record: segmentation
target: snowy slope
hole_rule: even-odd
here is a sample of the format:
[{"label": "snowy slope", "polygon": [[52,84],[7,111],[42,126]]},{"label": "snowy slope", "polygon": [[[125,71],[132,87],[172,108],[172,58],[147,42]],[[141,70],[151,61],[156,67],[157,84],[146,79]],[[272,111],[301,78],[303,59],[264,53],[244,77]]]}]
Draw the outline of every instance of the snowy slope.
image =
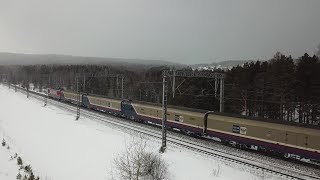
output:
[{"label": "snowy slope", "polygon": [[[6,147],[0,146],[0,180],[13,179],[11,180],[16,179],[16,176],[18,172],[18,166],[16,166],[16,161],[12,159],[11,160],[11,156],[15,153],[12,154],[10,151],[10,149],[7,149],[7,145]],[[1,140],[2,142],[2,138],[0,136]]]},{"label": "snowy slope", "polygon": [[[85,118],[75,121],[75,115],[51,105],[43,107],[43,103],[31,98],[27,100],[26,95],[16,92],[0,84],[0,138],[5,138],[11,146],[11,150],[16,152],[31,165],[35,173],[43,179],[58,180],[97,180],[110,179],[109,174],[113,160],[117,155],[125,149],[125,144],[132,140],[132,137],[137,137],[138,135],[122,131],[120,129]],[[227,179],[263,179],[265,175],[257,170],[249,170],[245,167],[239,167],[231,166],[219,160],[181,148],[173,146],[169,144],[166,152],[161,156],[168,162],[170,172],[173,180],[218,179],[222,180]],[[1,150],[5,148],[0,147],[0,167],[8,168],[12,170],[11,164],[5,159],[6,154]],[[149,139],[148,144],[152,151],[158,152],[161,143],[158,139]],[[1,180],[11,179],[16,176],[17,172],[12,176],[0,176]],[[4,170],[1,168],[0,173]]]}]

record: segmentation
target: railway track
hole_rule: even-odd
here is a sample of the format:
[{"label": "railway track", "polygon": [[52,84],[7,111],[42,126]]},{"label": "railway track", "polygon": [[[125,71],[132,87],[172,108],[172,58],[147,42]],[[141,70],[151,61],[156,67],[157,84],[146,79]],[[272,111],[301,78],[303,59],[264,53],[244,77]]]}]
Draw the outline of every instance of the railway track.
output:
[{"label": "railway track", "polygon": [[[304,180],[305,179],[320,179],[320,176],[305,172],[294,169],[288,169],[284,167],[277,166],[269,164],[264,164],[260,162],[250,160],[245,158],[240,155],[233,154],[222,151],[193,142],[179,138],[171,136],[167,136],[168,143],[194,151],[203,154],[228,162],[234,163],[262,171],[273,175],[277,175],[283,178],[292,179]],[[90,119],[96,120],[101,122],[110,124],[130,131],[137,132],[144,135],[158,139],[163,138],[159,129],[157,130],[146,127],[142,127],[140,123],[136,123],[112,116],[112,119],[108,114],[91,110],[82,107],[81,115]],[[67,103],[52,99],[48,98],[48,102],[56,106],[61,109],[70,111],[76,114],[76,105]],[[33,91],[29,91],[29,95],[39,100],[43,101],[44,95]],[[18,87],[17,88],[21,93],[26,93],[26,89]]]}]

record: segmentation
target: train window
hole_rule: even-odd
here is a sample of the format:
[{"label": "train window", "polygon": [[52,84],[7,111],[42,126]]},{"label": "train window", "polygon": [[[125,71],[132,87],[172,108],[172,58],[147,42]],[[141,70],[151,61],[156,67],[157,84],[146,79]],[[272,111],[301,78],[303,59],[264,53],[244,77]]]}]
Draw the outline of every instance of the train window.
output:
[{"label": "train window", "polygon": [[195,120],[195,118],[190,118],[190,120]]},{"label": "train window", "polygon": [[141,108],[142,111],[145,111],[143,110],[145,109]]}]

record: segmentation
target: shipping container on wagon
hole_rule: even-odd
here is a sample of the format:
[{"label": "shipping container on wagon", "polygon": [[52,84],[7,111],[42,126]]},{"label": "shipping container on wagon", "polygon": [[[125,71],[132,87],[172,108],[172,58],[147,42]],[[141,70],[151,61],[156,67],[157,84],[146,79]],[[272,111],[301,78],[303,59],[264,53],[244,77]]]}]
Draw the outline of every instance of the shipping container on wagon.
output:
[{"label": "shipping container on wagon", "polygon": [[[66,101],[76,104],[78,101],[78,94],[76,92],[70,91],[63,91],[63,94]],[[80,103],[82,103],[82,96],[80,93]]]},{"label": "shipping container on wagon", "polygon": [[253,145],[259,147],[272,151],[280,153],[288,154],[293,154],[298,155],[302,157],[309,158],[320,158],[320,130],[316,128],[309,128],[277,123],[253,120],[242,118],[226,116],[215,114],[210,114],[208,117],[207,126],[208,134],[226,140],[234,141],[241,144]]},{"label": "shipping container on wagon", "polygon": [[121,100],[109,99],[110,98],[95,96],[89,95],[85,97],[88,98],[90,108],[113,113],[117,113],[117,114],[121,112]]},{"label": "shipping container on wagon", "polygon": [[[167,124],[169,128],[172,128],[182,130],[186,130],[190,132],[191,133],[197,133],[197,134],[202,132],[203,124],[203,119],[204,113],[191,111],[169,107],[168,109],[167,107]],[[151,123],[160,125],[162,122],[163,111],[161,106],[139,103],[132,103],[133,107],[137,114],[138,118],[148,123]]]}]

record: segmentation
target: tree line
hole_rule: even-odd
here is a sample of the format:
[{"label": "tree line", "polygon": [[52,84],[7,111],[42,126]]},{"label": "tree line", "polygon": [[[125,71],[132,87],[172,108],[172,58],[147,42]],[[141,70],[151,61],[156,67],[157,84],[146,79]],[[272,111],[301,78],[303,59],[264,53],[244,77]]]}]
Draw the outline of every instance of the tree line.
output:
[{"label": "tree line", "polygon": [[[286,56],[280,53],[276,53],[272,59],[268,61],[255,61],[236,66],[229,70],[223,71],[226,75],[224,93],[225,91],[225,112],[234,114],[273,119],[281,121],[291,121],[320,126],[320,61],[318,56],[309,56],[307,53],[295,60],[290,56]],[[76,90],[76,76],[79,74],[87,74],[79,78],[80,90],[85,93],[102,95],[114,98],[121,98],[122,84],[124,84],[124,98],[139,101],[144,101],[156,103],[161,103],[162,97],[162,91],[161,76],[162,70],[174,68],[167,66],[159,66],[144,68],[140,68],[144,70],[131,69],[127,64],[122,66],[100,65],[34,65],[24,66],[0,66],[1,74],[7,74],[6,78],[13,84],[20,84],[28,89],[30,83],[41,90],[48,87],[55,88],[62,88],[66,90]],[[219,111],[219,89],[215,93],[214,83],[213,79],[193,78],[191,79],[176,79],[176,86],[175,97],[173,98],[171,90],[169,90],[168,99],[170,105],[189,107],[192,108]],[[172,79],[169,79],[169,88],[172,89]],[[124,81],[122,83],[120,74],[124,76]],[[216,69],[215,72],[222,72],[222,70]],[[193,70],[187,67],[183,70]],[[110,78],[110,74],[115,75]],[[95,75],[95,77],[89,75]]]},{"label": "tree line", "polygon": [[242,66],[235,67],[229,71],[226,79],[227,85],[226,89],[228,96],[226,97],[228,112],[239,113],[250,116],[254,116],[288,121],[292,121],[309,124],[319,125],[320,111],[320,63],[318,57],[305,54],[295,61],[291,56],[286,56],[278,52],[270,61],[260,62],[261,61],[247,63]]}]

